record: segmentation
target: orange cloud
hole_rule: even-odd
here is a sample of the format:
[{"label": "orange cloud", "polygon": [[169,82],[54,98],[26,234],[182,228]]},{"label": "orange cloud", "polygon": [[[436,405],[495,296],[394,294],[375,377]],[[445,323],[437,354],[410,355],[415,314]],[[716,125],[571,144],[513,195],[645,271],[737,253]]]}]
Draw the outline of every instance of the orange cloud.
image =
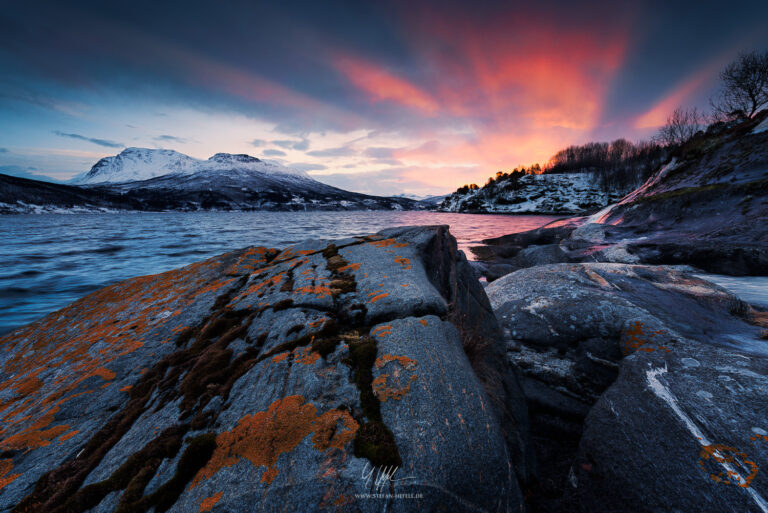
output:
[{"label": "orange cloud", "polygon": [[647,111],[635,119],[633,126],[638,129],[657,128],[665,124],[667,118],[676,108],[684,105],[709,82],[715,72],[710,65],[705,68],[698,71],[678,85],[670,92]]},{"label": "orange cloud", "polygon": [[338,56],[332,64],[355,86],[367,94],[372,102],[387,101],[392,101],[406,106],[430,115],[436,112],[439,107],[437,103],[431,96],[403,78],[397,77],[383,67],[367,61],[349,56]]},{"label": "orange cloud", "polygon": [[590,133],[600,124],[606,96],[624,59],[628,31],[621,25],[594,30],[588,27],[558,25],[549,18],[502,14],[481,24],[460,15],[409,12],[407,32],[416,64],[426,71],[417,83],[396,74],[379,62],[337,54],[331,64],[372,102],[387,101],[410,109],[414,115],[437,120],[431,132],[422,125],[412,147],[396,149],[392,156],[408,167],[407,177],[449,187],[456,186],[456,179],[482,182],[495,171],[545,161],[562,146],[590,140]]},{"label": "orange cloud", "polygon": [[[417,36],[425,49],[422,54],[438,71],[437,76],[451,76],[451,79],[435,84],[445,109],[456,115],[473,116],[481,115],[499,125],[526,123],[528,129],[560,127],[576,130],[590,130],[599,122],[606,93],[622,61],[626,45],[626,35],[619,31],[604,30],[594,31],[584,27],[562,27],[542,18],[509,15],[502,16],[481,26],[469,23],[460,18],[433,19]],[[423,44],[424,39],[439,40],[439,45]]]},{"label": "orange cloud", "polygon": [[708,63],[678,84],[661,99],[654,104],[650,109],[636,118],[633,124],[634,128],[640,129],[657,128],[665,124],[668,117],[676,108],[687,105],[697,93],[701,93],[710,84],[717,74],[733,56],[734,51],[729,51]]}]

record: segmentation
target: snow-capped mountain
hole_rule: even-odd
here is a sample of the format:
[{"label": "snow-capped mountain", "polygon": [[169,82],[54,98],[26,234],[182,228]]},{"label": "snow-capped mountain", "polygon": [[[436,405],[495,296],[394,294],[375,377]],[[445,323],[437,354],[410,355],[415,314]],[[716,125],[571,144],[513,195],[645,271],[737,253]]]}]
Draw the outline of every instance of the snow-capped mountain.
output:
[{"label": "snow-capped mountain", "polygon": [[244,154],[217,153],[207,160],[196,159],[173,150],[138,148],[127,148],[119,154],[99,160],[86,175],[71,183],[82,185],[91,184],[120,183],[140,181],[168,175],[190,175],[202,172],[228,172],[234,170],[267,174],[285,174],[297,176],[308,177],[305,172],[289,168],[270,161],[266,161]]},{"label": "snow-capped mountain", "polygon": [[594,211],[618,200],[626,194],[627,190],[604,190],[597,186],[594,176],[590,173],[564,173],[560,174],[527,174],[520,176],[513,175],[506,179],[491,183],[483,187],[463,187],[449,196],[438,205],[438,210],[453,212],[524,213],[575,214]]},{"label": "snow-capped mountain", "polygon": [[177,210],[189,211],[208,210],[263,210],[267,211],[304,210],[409,210],[427,208],[418,202],[405,198],[391,198],[360,194],[336,188],[313,179],[304,172],[247,155],[219,153],[206,160],[199,160],[172,150],[129,148],[119,154],[99,160],[89,172],[71,184],[52,188],[34,180],[14,179],[0,175],[0,213],[72,210],[141,210],[154,211]]}]

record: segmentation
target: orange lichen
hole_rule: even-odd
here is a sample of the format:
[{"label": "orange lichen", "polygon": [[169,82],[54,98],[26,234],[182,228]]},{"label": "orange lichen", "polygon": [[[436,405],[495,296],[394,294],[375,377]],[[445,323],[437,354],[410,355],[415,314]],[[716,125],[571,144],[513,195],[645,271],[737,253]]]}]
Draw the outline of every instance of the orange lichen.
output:
[{"label": "orange lichen", "polygon": [[[88,383],[89,390],[75,392],[87,379],[97,376],[108,382],[116,377],[109,364],[142,348],[147,340],[158,341],[181,329],[176,320],[183,309],[202,294],[217,291],[232,282],[232,278],[221,278],[221,272],[234,258],[229,254],[158,275],[135,278],[103,288],[40,320],[1,338],[0,343],[9,357],[0,370],[9,378],[0,383],[0,416],[0,445],[3,449],[30,450],[47,445],[70,429],[68,425],[51,426],[61,405],[83,394],[98,391],[105,383]],[[157,331],[162,327],[167,331],[162,336]]]},{"label": "orange lichen", "polygon": [[748,460],[747,454],[732,447],[720,444],[713,444],[709,445],[704,445],[700,451],[698,464],[704,472],[708,472],[706,468],[705,460],[712,460],[720,464],[728,464],[734,466],[738,465],[749,474],[745,477],[735,471],[726,471],[715,474],[710,472],[709,477],[718,484],[735,485],[739,486],[743,488],[748,488],[758,473],[758,466],[752,461]]},{"label": "orange lichen", "polygon": [[296,395],[277,400],[269,406],[268,410],[243,417],[231,431],[220,433],[216,440],[216,450],[206,465],[197,474],[190,485],[190,489],[217,473],[220,469],[234,465],[244,457],[254,465],[267,467],[261,478],[262,482],[270,484],[279,473],[276,464],[280,455],[292,451],[309,435],[313,433],[313,445],[317,450],[342,449],[352,440],[359,426],[346,410],[332,410],[318,416],[316,407],[310,403],[306,403],[304,397]]},{"label": "orange lichen", "polygon": [[310,322],[309,325],[310,328],[316,328],[322,325],[324,322],[328,320],[328,318],[324,317],[314,321]]},{"label": "orange lichen", "polygon": [[308,365],[312,365],[316,363],[320,358],[320,354],[316,352],[313,352],[311,347],[308,346],[304,348],[298,348],[294,350],[294,358],[295,362],[302,364]]},{"label": "orange lichen", "polygon": [[43,386],[44,382],[35,376],[40,371],[36,371],[30,376],[20,382],[14,386],[16,393],[22,396],[24,396],[35,393]]},{"label": "orange lichen", "polygon": [[[417,361],[408,357],[399,355],[384,354],[375,360],[375,366],[380,369],[391,362],[395,362],[399,365],[394,367],[391,374],[381,374],[373,380],[372,385],[374,393],[381,402],[385,402],[389,399],[400,400],[408,393],[410,392],[411,384],[417,380],[417,374],[413,373],[403,382],[404,377],[401,370],[413,371],[417,365]],[[393,386],[389,386],[390,381],[394,382]]]},{"label": "orange lichen", "polygon": [[250,247],[244,251],[234,264],[227,269],[225,274],[241,274],[245,272],[252,271],[266,263],[268,253],[269,254],[276,254],[278,250],[264,247]]},{"label": "orange lichen", "polygon": [[127,392],[131,390],[132,389],[132,385],[126,385],[120,388],[121,393],[122,392]]},{"label": "orange lichen", "polygon": [[624,333],[622,337],[624,345],[625,354],[629,354],[635,351],[652,352],[658,350],[663,350],[667,352],[672,351],[668,347],[657,344],[651,339],[665,332],[658,330],[651,333],[645,333],[643,329],[643,323],[635,320]]},{"label": "orange lichen", "polygon": [[93,375],[98,376],[105,380],[111,380],[115,378],[116,374],[112,371],[104,367],[99,367],[93,371]]},{"label": "orange lichen", "polygon": [[282,282],[284,275],[283,271],[264,280],[253,283],[243,292],[236,296],[233,301],[234,302],[251,295],[257,295],[265,289],[276,286]]},{"label": "orange lichen", "polygon": [[426,326],[428,325],[428,321],[425,319],[420,319],[419,322],[421,325]]},{"label": "orange lichen", "polygon": [[410,262],[410,259],[403,257],[397,256],[394,260],[395,262],[400,264],[402,269],[406,270],[412,268],[412,266]]},{"label": "orange lichen", "polygon": [[0,490],[12,482],[17,478],[21,476],[21,474],[8,474],[13,468],[13,463],[12,459],[4,459],[0,461]]},{"label": "orange lichen", "polygon": [[375,366],[378,368],[382,368],[388,363],[394,361],[398,363],[403,367],[410,370],[416,367],[417,361],[408,357],[399,355],[384,354],[375,360]]},{"label": "orange lichen", "polygon": [[319,297],[331,296],[333,294],[329,286],[323,285],[313,285],[311,286],[307,286],[295,288],[294,291],[306,295],[310,294],[315,295]]},{"label": "orange lichen", "polygon": [[301,250],[295,251],[290,247],[285,249],[275,257],[273,263],[279,263],[294,259],[300,256],[306,256],[315,253],[315,251],[309,250]]},{"label": "orange lichen", "polygon": [[277,363],[284,361],[289,357],[290,353],[290,352],[286,351],[286,352],[278,354],[272,358],[272,362]]},{"label": "orange lichen", "polygon": [[389,296],[391,294],[387,293],[382,293],[375,296],[370,299],[369,300],[370,303],[374,303],[381,299],[382,299]]},{"label": "orange lichen", "polygon": [[408,243],[398,243],[393,237],[388,239],[384,239],[373,241],[369,241],[368,244],[381,248],[387,247],[400,248],[408,246]]},{"label": "orange lichen", "polygon": [[74,436],[78,433],[79,433],[79,430],[73,430],[71,431],[66,433],[62,435],[58,438],[59,444],[61,444]]},{"label": "orange lichen", "polygon": [[211,510],[219,501],[223,495],[223,491],[220,491],[212,496],[204,499],[201,502],[199,510],[199,513],[204,513]]},{"label": "orange lichen", "polygon": [[391,334],[392,325],[383,325],[376,328],[371,331],[371,336],[375,336],[381,338],[387,335]]},{"label": "orange lichen", "polygon": [[361,264],[362,263],[351,263],[349,264],[338,268],[338,272],[343,273],[352,270],[358,270]]}]

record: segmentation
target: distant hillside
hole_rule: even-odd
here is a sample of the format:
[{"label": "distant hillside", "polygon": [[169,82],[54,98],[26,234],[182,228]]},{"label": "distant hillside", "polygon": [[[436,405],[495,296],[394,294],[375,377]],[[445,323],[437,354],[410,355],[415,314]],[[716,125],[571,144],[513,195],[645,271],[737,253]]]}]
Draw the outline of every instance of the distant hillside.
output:
[{"label": "distant hillside", "polygon": [[634,144],[622,139],[609,143],[590,143],[579,146],[571,146],[555,154],[544,168],[537,165],[508,172],[499,172],[488,180],[484,186],[466,185],[458,189],[437,206],[440,211],[465,212],[563,214],[576,214],[591,213],[619,200],[645,181],[665,158],[667,151],[657,144],[651,143]]},{"label": "distant hillside", "polygon": [[588,173],[533,174],[525,172],[531,170],[516,170],[511,173],[500,173],[482,187],[474,185],[464,186],[449,196],[438,205],[438,210],[450,212],[485,213],[541,214],[577,214],[595,211],[618,200],[627,193],[628,189],[603,188],[596,185],[594,177]]}]

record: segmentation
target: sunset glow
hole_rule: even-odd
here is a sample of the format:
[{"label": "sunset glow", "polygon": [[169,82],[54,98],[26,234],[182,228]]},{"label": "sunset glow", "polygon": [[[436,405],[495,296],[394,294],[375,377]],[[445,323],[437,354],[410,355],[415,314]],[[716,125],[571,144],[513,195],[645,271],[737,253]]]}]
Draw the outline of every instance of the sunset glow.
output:
[{"label": "sunset glow", "polygon": [[[481,183],[497,171],[545,161],[560,148],[573,144],[624,137],[634,141],[650,137],[675,107],[706,106],[720,69],[742,48],[768,38],[757,26],[745,26],[737,34],[704,28],[716,26],[715,19],[696,19],[702,34],[677,26],[683,11],[637,6],[573,5],[547,2],[537,7],[492,2],[471,10],[456,2],[414,5],[396,1],[387,7],[370,5],[333,9],[302,3],[292,6],[243,6],[202,17],[194,5],[185,13],[156,7],[148,20],[139,7],[129,10],[99,6],[49,6],[42,14],[19,7],[6,26],[0,58],[5,79],[0,87],[1,128],[0,169],[67,178],[88,170],[99,157],[112,155],[129,146],[170,148],[203,159],[217,152],[246,153],[297,167],[332,185],[372,194],[434,194],[448,192],[465,183]],[[270,20],[254,27],[243,20]],[[66,19],[67,23],[47,24],[48,19]],[[716,46],[714,40],[730,42]]]}]

